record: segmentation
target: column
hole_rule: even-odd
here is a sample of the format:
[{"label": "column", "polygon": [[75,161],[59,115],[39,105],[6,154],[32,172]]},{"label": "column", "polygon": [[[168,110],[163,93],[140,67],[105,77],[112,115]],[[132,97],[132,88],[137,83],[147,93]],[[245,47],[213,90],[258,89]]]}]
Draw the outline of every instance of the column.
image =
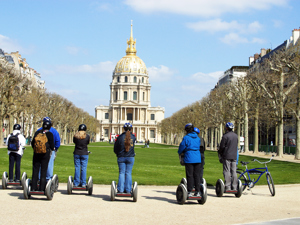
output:
[{"label": "column", "polygon": [[113,123],[113,118],[114,112],[114,108],[112,107],[111,119],[111,123]]},{"label": "column", "polygon": [[137,119],[139,122],[140,118],[140,108],[138,108],[138,117]]},{"label": "column", "polygon": [[136,120],[135,115],[135,109],[137,108],[133,108],[133,120],[135,121]]},{"label": "column", "polygon": [[127,108],[125,106],[125,113],[124,118],[125,116],[125,121],[127,121]]}]

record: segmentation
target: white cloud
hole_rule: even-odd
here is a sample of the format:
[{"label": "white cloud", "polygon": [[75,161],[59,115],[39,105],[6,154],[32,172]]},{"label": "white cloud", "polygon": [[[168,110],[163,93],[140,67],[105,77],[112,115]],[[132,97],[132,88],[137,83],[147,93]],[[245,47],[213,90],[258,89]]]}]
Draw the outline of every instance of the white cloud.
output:
[{"label": "white cloud", "polygon": [[21,46],[19,46],[17,42],[13,40],[8,37],[4,36],[0,34],[0,47],[3,51],[7,52],[11,53],[9,52],[20,51],[22,49]]},{"label": "white cloud", "polygon": [[273,26],[276,28],[280,28],[284,26],[284,22],[280,20],[273,20]]},{"label": "white cloud", "polygon": [[169,68],[163,65],[160,65],[160,67],[152,67],[148,68],[148,71],[150,82],[163,82],[171,79],[175,72],[173,71]]},{"label": "white cloud", "polygon": [[190,80],[192,80],[198,82],[205,83],[209,83],[216,84],[220,76],[221,76],[225,73],[222,71],[215,71],[217,72],[205,73],[199,72],[192,75],[191,74]]},{"label": "white cloud", "polygon": [[229,22],[223,21],[220,19],[214,19],[212,20],[205,21],[201,21],[194,23],[187,23],[187,27],[192,29],[196,31],[221,32],[219,31],[235,31],[241,33],[255,33],[262,29],[262,25],[257,21],[247,24],[240,23],[234,20],[234,21]]},{"label": "white cloud", "polygon": [[209,17],[214,17],[219,16],[226,13],[242,13],[254,10],[267,10],[274,6],[285,6],[288,4],[288,0],[251,0],[253,1],[245,0],[215,0],[211,1],[203,0],[184,0],[186,1],[178,0],[125,0],[124,3],[128,5],[138,12],[145,13],[165,12],[186,15],[190,16]]},{"label": "white cloud", "polygon": [[263,39],[254,37],[251,39],[249,39],[245,37],[238,35],[240,34],[234,33],[230,33],[219,39],[223,42],[223,43],[231,45],[243,43],[257,43],[262,44],[267,42]]},{"label": "white cloud", "polygon": [[64,48],[66,49],[64,50],[66,50],[68,54],[72,55],[76,55],[74,56],[81,54],[85,54],[85,55],[87,54],[87,50],[79,47],[73,46],[68,46]]},{"label": "white cloud", "polygon": [[104,3],[94,2],[90,4],[91,8],[96,9],[96,10],[102,12],[100,11],[105,11],[112,12],[112,5],[108,3]]}]

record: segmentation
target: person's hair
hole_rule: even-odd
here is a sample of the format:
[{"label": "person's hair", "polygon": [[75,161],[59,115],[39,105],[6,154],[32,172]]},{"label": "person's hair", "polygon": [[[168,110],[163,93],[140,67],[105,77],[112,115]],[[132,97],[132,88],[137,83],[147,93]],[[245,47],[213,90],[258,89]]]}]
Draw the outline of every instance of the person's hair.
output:
[{"label": "person's hair", "polygon": [[130,129],[126,129],[127,131],[126,130],[125,141],[125,151],[128,152],[131,146],[131,142],[130,144],[131,140],[131,134]]}]

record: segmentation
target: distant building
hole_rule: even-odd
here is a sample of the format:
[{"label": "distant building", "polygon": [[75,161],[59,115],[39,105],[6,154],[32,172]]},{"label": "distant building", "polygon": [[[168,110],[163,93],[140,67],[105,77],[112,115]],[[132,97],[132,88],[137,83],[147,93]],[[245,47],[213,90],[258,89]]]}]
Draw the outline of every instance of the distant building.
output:
[{"label": "distant building", "polygon": [[231,68],[225,71],[223,75],[219,78],[218,85],[219,86],[223,85],[223,84],[232,82],[236,80],[237,78],[241,77],[245,77],[249,68],[248,66],[232,66]]},{"label": "distant building", "polygon": [[100,124],[100,132],[96,137],[96,141],[103,140],[109,141],[115,134],[121,134],[123,131],[123,126],[125,122],[129,122],[133,124],[133,132],[136,135],[137,141],[141,141],[150,140],[150,142],[161,143],[161,136],[159,128],[159,124],[164,118],[164,107],[151,107],[150,100],[150,91],[151,87],[147,70],[145,63],[136,55],[136,40],[133,39],[132,26],[131,24],[131,35],[127,43],[126,55],[117,63],[112,75],[112,81],[110,85],[110,102],[109,106],[100,105],[95,108],[95,115]]}]

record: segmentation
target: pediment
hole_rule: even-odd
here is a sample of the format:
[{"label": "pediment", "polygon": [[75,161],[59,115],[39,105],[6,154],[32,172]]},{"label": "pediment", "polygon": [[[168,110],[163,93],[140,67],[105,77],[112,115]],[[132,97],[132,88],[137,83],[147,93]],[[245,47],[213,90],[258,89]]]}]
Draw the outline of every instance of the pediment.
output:
[{"label": "pediment", "polygon": [[130,105],[128,106],[136,105],[134,106],[140,105],[136,102],[132,101],[126,101],[124,102],[123,102],[122,106],[125,106]]}]

